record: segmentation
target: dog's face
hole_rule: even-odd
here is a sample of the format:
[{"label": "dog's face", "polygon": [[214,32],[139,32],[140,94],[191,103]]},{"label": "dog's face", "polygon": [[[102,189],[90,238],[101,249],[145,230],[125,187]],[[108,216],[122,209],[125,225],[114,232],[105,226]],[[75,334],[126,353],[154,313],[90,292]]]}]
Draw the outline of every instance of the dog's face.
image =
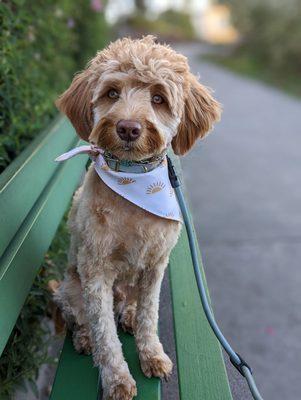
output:
[{"label": "dog's face", "polygon": [[70,87],[59,99],[57,103],[59,109],[66,113],[81,137],[110,152],[120,159],[139,160],[159,154],[171,143],[176,154],[183,154],[190,149],[198,137],[203,137],[211,128],[213,123],[219,118],[220,108],[207,89],[190,73],[186,58],[164,45],[156,44],[150,35],[140,40],[121,39],[111,44],[104,50],[98,53],[83,72],[76,75]]},{"label": "dog's face", "polygon": [[103,73],[102,77],[93,98],[93,107],[94,127],[89,139],[100,147],[108,150],[119,158],[135,160],[143,159],[162,152],[171,141],[174,133],[177,129],[180,119],[173,113],[168,89],[160,82],[144,82],[140,80],[134,69],[133,71]]}]

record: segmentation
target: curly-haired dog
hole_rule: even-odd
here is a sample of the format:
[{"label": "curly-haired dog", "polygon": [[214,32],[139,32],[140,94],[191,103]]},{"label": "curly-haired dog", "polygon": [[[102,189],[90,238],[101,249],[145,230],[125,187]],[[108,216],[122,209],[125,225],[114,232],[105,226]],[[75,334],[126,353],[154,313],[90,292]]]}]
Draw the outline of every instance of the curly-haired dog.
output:
[{"label": "curly-haired dog", "polygon": [[[71,235],[69,266],[64,279],[55,295],[68,325],[73,331],[73,342],[77,351],[88,353],[92,351],[95,365],[100,366],[105,399],[131,400],[136,394],[136,386],[122,353],[122,348],[117,334],[114,311],[125,330],[134,333],[142,369],[146,376],[168,377],[172,369],[172,362],[164,352],[157,333],[158,312],[160,287],[170,253],[178,239],[181,223],[172,219],[162,218],[144,210],[115,193],[102,181],[91,166],[87,173],[83,184],[75,194],[69,220]],[[214,122],[219,118],[220,108],[207,89],[191,74],[185,57],[177,53],[168,46],[155,43],[154,37],[148,36],[140,40],[122,39],[111,44],[92,59],[84,71],[76,75],[71,85],[61,96],[57,102],[58,108],[67,115],[80,137],[113,154],[116,159],[140,161],[160,155],[171,145],[176,154],[185,154],[198,138],[202,138],[211,129]]]}]

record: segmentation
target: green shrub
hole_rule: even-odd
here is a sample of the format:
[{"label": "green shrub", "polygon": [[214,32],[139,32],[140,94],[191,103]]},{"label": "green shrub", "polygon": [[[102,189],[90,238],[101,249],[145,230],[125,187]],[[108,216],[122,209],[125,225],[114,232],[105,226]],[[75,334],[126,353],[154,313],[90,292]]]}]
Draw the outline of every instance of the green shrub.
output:
[{"label": "green shrub", "polygon": [[10,0],[0,3],[0,106],[1,110],[0,123],[0,172],[18,155],[41,129],[48,124],[56,112],[54,105],[54,100],[57,96],[67,85],[75,71],[81,68],[86,61],[98,48],[102,48],[108,37],[108,29],[103,16],[95,6],[98,2],[86,0],[38,0],[34,1],[26,0]]},{"label": "green shrub", "polygon": [[273,70],[282,71],[283,74],[288,73],[297,73],[301,75],[301,26],[300,22],[301,18],[301,13],[300,0],[289,0],[284,3],[277,0],[227,0],[231,7],[234,23],[238,28],[242,35],[242,45],[240,50],[247,52],[263,63]]}]

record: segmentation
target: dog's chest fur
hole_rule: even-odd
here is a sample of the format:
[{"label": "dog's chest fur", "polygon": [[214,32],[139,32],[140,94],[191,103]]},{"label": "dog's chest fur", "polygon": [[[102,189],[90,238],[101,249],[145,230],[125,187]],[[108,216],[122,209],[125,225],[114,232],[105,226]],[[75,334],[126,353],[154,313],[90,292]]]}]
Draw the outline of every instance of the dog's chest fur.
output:
[{"label": "dog's chest fur", "polygon": [[[81,250],[90,253],[89,258],[94,265],[87,266],[94,270],[99,268],[114,271],[120,279],[122,275],[130,275],[142,269],[154,266],[166,259],[177,241],[181,226],[179,222],[161,218],[147,212],[126,200],[114,192],[103,183],[91,166],[86,176],[83,186],[79,189],[74,197],[73,203],[69,218],[69,224],[74,244],[71,248],[71,252],[76,253]],[[99,265],[95,265],[97,261]]]}]

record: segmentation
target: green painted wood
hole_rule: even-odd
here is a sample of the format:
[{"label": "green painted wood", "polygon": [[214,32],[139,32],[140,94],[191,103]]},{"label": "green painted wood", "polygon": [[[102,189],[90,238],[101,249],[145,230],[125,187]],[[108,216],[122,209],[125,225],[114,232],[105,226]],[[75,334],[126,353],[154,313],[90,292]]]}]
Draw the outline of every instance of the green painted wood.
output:
[{"label": "green painted wood", "polygon": [[[61,355],[51,395],[50,400],[84,400],[96,400],[97,396],[97,388],[98,372],[97,368],[93,368],[92,357],[80,355],[74,350],[70,335],[67,335]],[[133,336],[126,334],[123,332],[119,332],[119,336],[123,346],[123,351],[131,372],[137,384],[137,388],[138,394],[135,400],[161,400],[160,380],[155,378],[150,379],[145,377],[141,370]]]},{"label": "green painted wood", "polygon": [[50,398],[50,400],[97,400],[97,393],[98,371],[93,365],[92,357],[78,354],[74,349],[70,335],[67,335],[64,344],[56,374],[56,375]]},{"label": "green painted wood", "polygon": [[[186,229],[183,228],[180,238],[176,246],[172,252],[169,265],[174,319],[174,325],[177,354],[177,359],[179,379],[179,387],[181,400],[230,400],[232,399],[222,354],[220,346],[211,329],[206,319],[199,296],[193,270]],[[202,273],[204,277],[204,272],[202,267]]]},{"label": "green painted wood", "polygon": [[0,257],[8,245],[19,228],[24,219],[43,190],[47,182],[58,167],[58,163],[53,162],[55,157],[67,150],[73,147],[78,140],[71,125],[66,118],[58,117],[50,127],[40,134],[26,149],[0,176]]},{"label": "green painted wood", "polygon": [[161,386],[159,378],[147,378],[143,373],[140,367],[140,363],[136,349],[134,337],[121,331],[119,334],[123,347],[123,351],[130,370],[137,384],[137,388],[138,394],[135,400],[161,400]]},{"label": "green painted wood", "polygon": [[25,219],[10,244],[5,251],[0,260],[0,356],[1,354],[37,272],[39,268],[44,255],[48,248],[65,211],[68,205],[73,193],[77,186],[88,157],[85,155],[81,155],[59,166]]}]

